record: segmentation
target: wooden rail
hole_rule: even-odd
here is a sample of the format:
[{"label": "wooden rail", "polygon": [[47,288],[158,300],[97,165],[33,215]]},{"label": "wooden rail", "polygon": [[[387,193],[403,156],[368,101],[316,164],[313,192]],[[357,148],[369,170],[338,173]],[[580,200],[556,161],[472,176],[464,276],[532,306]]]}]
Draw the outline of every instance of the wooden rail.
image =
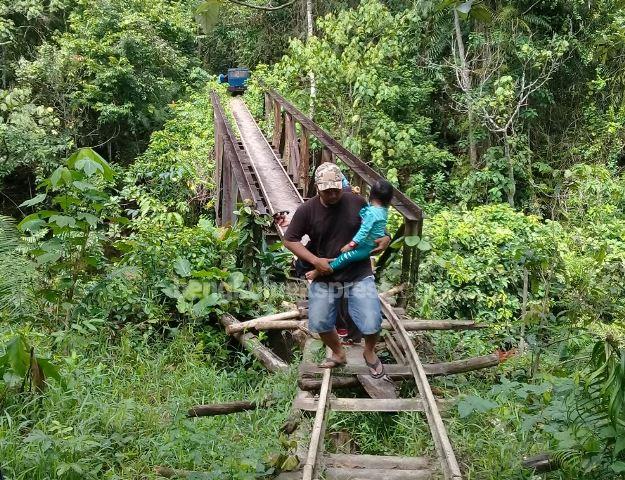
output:
[{"label": "wooden rail", "polygon": [[[369,187],[383,177],[363,161],[344,147],[334,138],[289,102],[277,92],[261,80],[260,84],[264,91],[264,110],[268,120],[273,126],[271,142],[274,149],[281,155],[287,171],[291,176],[295,185],[299,188],[305,198],[314,194],[311,174],[319,163],[340,161],[349,169],[348,176],[352,185],[360,188],[364,194],[365,186]],[[405,236],[422,236],[423,216],[422,209],[395,187],[391,204],[405,219],[400,231]],[[415,284],[417,280],[420,257],[418,248],[404,245],[402,260],[402,280]],[[321,151],[312,152],[310,141],[311,134],[321,143]],[[388,254],[380,259],[386,261]],[[379,263],[378,268],[383,268],[383,264]]]}]

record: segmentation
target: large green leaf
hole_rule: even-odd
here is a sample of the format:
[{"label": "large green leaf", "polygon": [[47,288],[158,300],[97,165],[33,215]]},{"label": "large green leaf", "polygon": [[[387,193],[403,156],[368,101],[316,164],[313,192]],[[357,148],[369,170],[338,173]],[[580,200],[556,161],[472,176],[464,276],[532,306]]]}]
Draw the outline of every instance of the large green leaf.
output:
[{"label": "large green leaf", "polygon": [[23,207],[28,207],[36,205],[42,202],[46,199],[47,195],[45,193],[41,193],[32,198],[32,199],[25,201],[18,206]]},{"label": "large green leaf", "polygon": [[186,258],[178,257],[174,262],[174,269],[176,273],[182,277],[187,277],[191,276],[191,272],[192,268],[191,263]]},{"label": "large green leaf", "polygon": [[78,150],[68,158],[68,165],[70,168],[83,171],[88,177],[98,173],[107,180],[113,180],[114,172],[108,163],[96,152],[90,148],[86,147]]},{"label": "large green leaf", "polygon": [[49,218],[49,223],[54,223],[60,227],[64,227],[69,226],[70,228],[76,226],[76,219],[70,216],[62,215],[54,215]]},{"label": "large green leaf", "polygon": [[210,33],[217,22],[219,17],[219,12],[221,4],[221,0],[208,0],[198,5],[195,11],[195,19],[206,34]]},{"label": "large green leaf", "polygon": [[475,412],[485,412],[497,407],[498,405],[490,400],[484,399],[480,397],[472,395],[467,395],[460,400],[457,405],[458,410],[460,418],[464,418],[470,415]]},{"label": "large green leaf", "polygon": [[59,372],[57,368],[51,363],[49,359],[41,358],[37,358],[37,363],[38,361],[40,367],[46,378],[51,378],[57,381],[61,382],[61,377]]},{"label": "large green leaf", "polygon": [[6,346],[5,354],[7,363],[13,371],[13,372],[22,377],[27,373],[30,362],[30,356],[28,347],[21,336],[16,336]]}]

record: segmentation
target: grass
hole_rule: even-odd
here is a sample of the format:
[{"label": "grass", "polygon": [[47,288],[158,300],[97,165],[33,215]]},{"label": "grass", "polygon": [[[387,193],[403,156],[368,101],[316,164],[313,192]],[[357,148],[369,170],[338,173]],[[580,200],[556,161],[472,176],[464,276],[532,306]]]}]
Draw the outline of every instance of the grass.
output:
[{"label": "grass", "polygon": [[[250,479],[265,471],[264,461],[270,453],[281,450],[278,431],[289,410],[295,384],[292,374],[269,375],[244,354],[227,352],[224,344],[208,347],[200,339],[204,336],[223,338],[220,334],[184,330],[176,334],[173,339],[149,343],[133,332],[124,332],[116,342],[100,337],[98,347],[72,351],[63,361],[62,371],[66,386],[52,385],[41,398],[25,395],[5,398],[4,413],[0,418],[0,458],[6,479],[24,480],[63,479],[152,479],[154,465],[210,472],[207,478],[224,479]],[[186,409],[195,404],[245,399],[260,399],[270,394],[278,395],[279,400],[273,408],[224,416],[189,419],[185,416]],[[218,363],[215,359],[224,360],[226,354],[228,362]]]}]

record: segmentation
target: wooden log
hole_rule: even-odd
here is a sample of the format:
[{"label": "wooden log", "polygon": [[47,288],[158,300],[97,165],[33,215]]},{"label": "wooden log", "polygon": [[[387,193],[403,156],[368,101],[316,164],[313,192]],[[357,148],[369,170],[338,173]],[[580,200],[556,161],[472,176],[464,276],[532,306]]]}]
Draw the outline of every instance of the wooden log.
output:
[{"label": "wooden log", "polygon": [[[410,320],[402,321],[402,324],[407,331],[419,331],[442,330],[467,330],[484,328],[487,326],[470,320],[420,320]],[[382,321],[382,329],[387,330],[394,330],[388,321]]]},{"label": "wooden log", "polygon": [[384,292],[380,293],[381,296],[388,297],[393,296],[405,290],[406,286],[406,284],[402,284],[395,286]]},{"label": "wooden log", "polygon": [[[496,352],[493,354],[454,361],[428,364],[422,364],[423,369],[427,375],[432,376],[455,374],[495,366],[500,363],[500,354]],[[394,364],[384,364],[385,372],[392,378],[411,378],[413,374],[410,365]],[[336,373],[340,375],[358,375],[367,374],[369,371],[367,367],[363,365],[356,365],[348,364],[338,369]],[[320,375],[325,370],[312,363],[302,363],[300,366],[300,372],[303,376]]]},{"label": "wooden log", "polygon": [[[288,369],[288,365],[266,346],[262,344],[256,336],[250,333],[236,333],[232,336],[238,340],[241,345],[247,350],[251,352],[269,371],[274,372],[282,371]],[[230,314],[223,314],[220,318],[220,323],[226,328],[231,325],[235,325],[240,322]]]},{"label": "wooden log", "polygon": [[183,470],[170,468],[169,467],[157,466],[155,469],[155,473],[160,476],[167,478],[188,478],[194,476],[208,475],[208,472],[203,472]]},{"label": "wooden log", "polygon": [[245,411],[254,410],[261,408],[266,408],[271,403],[265,400],[261,402],[239,401],[215,404],[197,405],[190,408],[187,414],[188,417],[199,417],[223,415]]},{"label": "wooden log", "polygon": [[298,309],[280,313],[268,315],[230,325],[226,327],[226,333],[231,334],[254,328],[258,330],[281,329],[297,329],[301,327],[303,322],[292,321],[295,319],[299,319],[308,314],[306,309]]},{"label": "wooden log", "polygon": [[[298,313],[294,311],[260,317],[256,319],[240,322],[226,328],[226,333],[231,334],[249,329],[264,330],[273,330],[277,329],[292,330],[306,328],[307,320],[296,320],[308,314],[307,310],[303,310]],[[459,330],[467,330],[485,328],[486,326],[482,324],[477,324],[473,321],[463,320],[410,320],[401,322],[407,331]],[[382,326],[382,330],[394,330],[389,322],[383,321]]]},{"label": "wooden log", "polygon": [[[347,388],[362,387],[356,376],[346,377],[339,377],[333,376],[331,380],[332,385],[332,389],[343,389]],[[322,383],[321,379],[309,377],[302,377],[298,379],[298,385],[301,390],[306,391],[318,391],[320,388]]]},{"label": "wooden log", "polygon": [[535,456],[524,458],[522,464],[524,468],[533,469],[535,473],[543,473],[557,470],[560,468],[557,462],[553,461],[549,453],[543,453]]}]

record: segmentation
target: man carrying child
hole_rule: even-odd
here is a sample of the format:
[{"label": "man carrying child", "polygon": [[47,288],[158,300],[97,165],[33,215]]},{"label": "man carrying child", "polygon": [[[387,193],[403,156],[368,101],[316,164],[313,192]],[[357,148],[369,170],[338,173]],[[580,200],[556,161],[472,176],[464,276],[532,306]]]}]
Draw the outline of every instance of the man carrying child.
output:
[{"label": "man carrying child", "polygon": [[[309,329],[319,334],[323,342],[333,353],[319,366],[327,368],[334,368],[345,364],[346,358],[335,325],[337,311],[342,298],[348,298],[348,310],[354,322],[364,336],[365,343],[363,355],[373,378],[384,377],[384,369],[374,350],[381,327],[381,311],[369,256],[386,248],[390,242],[390,238],[384,234],[388,206],[392,193],[392,187],[384,180],[372,185],[371,206],[359,195],[343,191],[341,170],[333,163],[324,163],[317,168],[315,179],[318,194],[299,207],[292,218],[284,239],[284,245],[299,258],[311,265],[315,272],[308,275],[313,281],[309,288]],[[306,234],[311,241],[305,246],[300,241]]]}]

